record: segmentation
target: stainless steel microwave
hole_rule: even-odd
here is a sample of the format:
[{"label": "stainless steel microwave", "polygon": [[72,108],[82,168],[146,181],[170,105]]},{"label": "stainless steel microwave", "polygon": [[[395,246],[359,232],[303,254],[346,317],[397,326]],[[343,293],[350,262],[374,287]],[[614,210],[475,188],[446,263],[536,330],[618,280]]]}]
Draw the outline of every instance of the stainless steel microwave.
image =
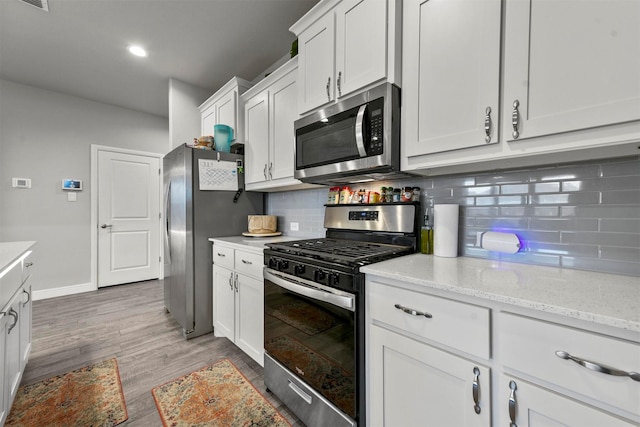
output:
[{"label": "stainless steel microwave", "polygon": [[295,178],[307,183],[326,184],[352,183],[390,179],[401,177],[399,165],[400,155],[400,91],[397,86],[385,83],[343,100],[295,121],[295,157],[296,161]]}]

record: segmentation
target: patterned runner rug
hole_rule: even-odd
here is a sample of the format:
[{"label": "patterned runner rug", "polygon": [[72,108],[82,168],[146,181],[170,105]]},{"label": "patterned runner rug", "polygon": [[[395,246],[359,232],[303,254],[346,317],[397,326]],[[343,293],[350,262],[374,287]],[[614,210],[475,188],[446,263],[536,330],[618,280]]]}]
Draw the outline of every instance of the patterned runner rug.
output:
[{"label": "patterned runner rug", "polygon": [[153,389],[152,393],[164,427],[213,427],[217,426],[290,427],[289,422],[269,403],[227,358],[219,362],[191,373]]},{"label": "patterned runner rug", "polygon": [[27,427],[111,426],[115,426],[128,419],[116,358],[105,361],[19,388],[10,413],[4,426]]}]

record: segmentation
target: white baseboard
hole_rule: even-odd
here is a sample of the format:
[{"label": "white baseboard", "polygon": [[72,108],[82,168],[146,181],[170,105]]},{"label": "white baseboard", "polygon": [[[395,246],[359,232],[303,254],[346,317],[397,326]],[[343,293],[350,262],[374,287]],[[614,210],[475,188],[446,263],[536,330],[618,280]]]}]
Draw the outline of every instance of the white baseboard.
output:
[{"label": "white baseboard", "polygon": [[84,283],[86,284],[81,284],[49,289],[41,290],[33,290],[33,300],[40,300],[52,298],[62,296],[77,294],[96,290],[95,286],[91,283]]}]

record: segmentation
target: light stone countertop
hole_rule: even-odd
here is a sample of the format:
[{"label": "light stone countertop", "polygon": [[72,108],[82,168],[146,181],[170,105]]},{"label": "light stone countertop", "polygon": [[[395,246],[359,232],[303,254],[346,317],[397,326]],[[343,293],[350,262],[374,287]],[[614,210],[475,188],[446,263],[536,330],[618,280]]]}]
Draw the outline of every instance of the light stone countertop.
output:
[{"label": "light stone countertop", "polygon": [[277,236],[273,237],[256,237],[234,236],[229,237],[225,237],[209,238],[208,240],[215,243],[216,241],[229,246],[233,246],[237,249],[248,249],[256,252],[261,251],[266,248],[266,243],[274,243],[287,241],[302,240],[306,237]]},{"label": "light stone countertop", "polygon": [[409,283],[418,288],[435,289],[540,311],[640,333],[640,278],[634,277],[553,267],[531,265],[466,257],[446,258],[420,254],[414,254],[362,267],[360,271],[368,274]]},{"label": "light stone countertop", "polygon": [[2,274],[6,268],[22,256],[23,254],[34,246],[36,242],[34,241],[20,241],[16,242],[0,242],[0,274]]}]

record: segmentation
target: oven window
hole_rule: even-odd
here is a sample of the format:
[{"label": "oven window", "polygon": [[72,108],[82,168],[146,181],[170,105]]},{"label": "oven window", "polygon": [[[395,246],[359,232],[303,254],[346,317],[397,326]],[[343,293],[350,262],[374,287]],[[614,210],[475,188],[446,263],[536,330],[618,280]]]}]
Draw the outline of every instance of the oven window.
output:
[{"label": "oven window", "polygon": [[330,117],[328,122],[318,122],[296,130],[296,167],[300,169],[355,159],[360,157],[357,148],[355,138],[355,126],[358,108]]},{"label": "oven window", "polygon": [[266,352],[348,415],[355,419],[356,390],[355,317],[353,312],[285,290],[265,279],[265,317],[264,346]]}]

